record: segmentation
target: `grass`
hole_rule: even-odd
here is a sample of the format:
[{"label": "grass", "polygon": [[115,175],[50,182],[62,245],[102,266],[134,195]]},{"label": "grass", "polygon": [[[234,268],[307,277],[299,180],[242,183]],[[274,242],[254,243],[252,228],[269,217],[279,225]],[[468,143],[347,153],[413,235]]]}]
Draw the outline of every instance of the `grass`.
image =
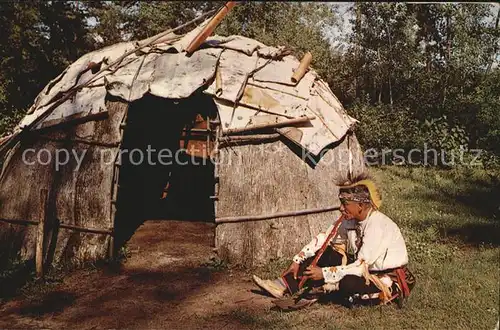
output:
[{"label": "grass", "polygon": [[[235,311],[232,316],[254,328],[295,329],[323,328],[328,329],[382,329],[389,328],[422,329],[494,329],[499,317],[500,248],[499,221],[500,192],[499,177],[477,169],[465,169],[443,170],[424,168],[393,167],[372,168],[371,172],[380,186],[384,202],[381,210],[398,223],[405,237],[410,257],[410,268],[417,278],[417,284],[403,311],[391,306],[362,307],[351,310],[339,306],[317,305],[307,309],[291,313],[269,312],[263,315],[252,315],[240,310]],[[279,275],[289,261],[280,260],[259,270],[260,275],[269,278]]]}]

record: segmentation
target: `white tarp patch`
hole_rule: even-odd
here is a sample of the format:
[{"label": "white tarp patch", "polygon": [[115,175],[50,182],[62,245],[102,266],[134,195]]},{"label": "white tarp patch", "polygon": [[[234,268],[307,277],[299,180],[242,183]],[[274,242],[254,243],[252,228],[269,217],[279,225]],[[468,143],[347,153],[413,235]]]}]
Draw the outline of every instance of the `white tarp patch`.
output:
[{"label": "white tarp patch", "polygon": [[[222,94],[217,97],[236,103],[239,92],[243,88],[247,78],[247,75],[254,69],[259,58],[255,55],[251,57],[236,51],[230,50],[225,50],[221,53],[218,69],[220,72],[222,83]],[[215,96],[216,82],[215,80],[208,88],[205,93]]]},{"label": "white tarp patch", "polygon": [[[104,48],[87,54],[81,57],[67,68],[67,70],[63,78],[51,88],[48,94],[42,95],[38,104],[37,107],[42,107],[46,105],[59,93],[63,93],[67,91],[78,84],[83,83],[94,77],[90,70],[83,74],[80,73],[85,70],[90,62],[94,62],[97,63],[106,58],[108,63],[111,63],[127,52],[134,48],[133,42],[127,42],[125,43],[121,43]],[[102,63],[103,67],[107,64]],[[127,61],[126,57],[123,61]]]},{"label": "white tarp patch", "polygon": [[314,89],[317,94],[327,103],[327,106],[324,106],[325,110],[328,106],[334,109],[334,111],[330,111],[327,113],[334,112],[340,117],[332,119],[333,123],[332,124],[334,127],[338,119],[350,126],[358,121],[353,118],[348,116],[339,100],[330,89],[328,85],[322,80],[317,80],[314,84]]},{"label": "white tarp patch", "polygon": [[155,69],[150,87],[150,93],[156,96],[174,99],[186,98],[202,86],[205,85],[214,77],[219,57],[223,49],[208,48],[199,50],[195,52],[189,57],[184,53],[172,54],[168,53],[162,54],[156,59]]},{"label": "white tarp patch", "polygon": [[[218,47],[236,51],[242,52],[248,56],[252,56],[255,51],[267,46],[253,39],[241,36],[233,35],[232,36],[226,37],[215,36],[207,39],[206,43],[212,47]],[[266,53],[270,50],[266,49]]]},{"label": "white tarp patch", "polygon": [[[82,117],[97,113],[102,111],[106,111],[105,100],[106,94],[106,90],[104,86],[88,88],[81,89],[72,97],[71,97],[53,110],[45,119],[36,125],[35,129],[38,128],[50,126],[48,123],[57,123],[64,119],[73,117],[76,115]],[[23,120],[20,125],[22,127],[29,125],[39,116],[45,112],[52,105],[50,104],[40,108],[31,115],[26,116]]]},{"label": "white tarp patch", "polygon": [[313,71],[308,71],[296,86],[286,85],[279,83],[267,82],[255,80],[254,78],[249,78],[249,84],[252,85],[259,86],[259,87],[275,91],[278,91],[283,94],[289,95],[295,97],[301,98],[307,101],[311,96],[311,92],[314,82],[318,75]]},{"label": "white tarp patch", "polygon": [[155,68],[156,61],[160,54],[156,53],[151,53],[138,58],[132,63],[116,71],[116,74],[105,76],[106,86],[109,94],[123,99],[130,102],[140,99],[144,94],[148,92]]},{"label": "white tarp patch", "polygon": [[[273,82],[288,85],[295,85],[291,80],[295,69],[297,69],[300,63],[295,57],[289,55],[284,57],[281,61],[272,61],[260,70],[254,75],[254,79],[258,81],[269,82]],[[260,58],[257,66],[263,65],[269,60]]]},{"label": "white tarp patch", "polygon": [[242,106],[237,106],[235,109],[233,104],[227,101],[221,100],[215,100],[215,103],[218,109],[221,122],[222,133],[225,133],[229,129],[246,127],[249,123],[251,117],[255,116],[259,111]]}]

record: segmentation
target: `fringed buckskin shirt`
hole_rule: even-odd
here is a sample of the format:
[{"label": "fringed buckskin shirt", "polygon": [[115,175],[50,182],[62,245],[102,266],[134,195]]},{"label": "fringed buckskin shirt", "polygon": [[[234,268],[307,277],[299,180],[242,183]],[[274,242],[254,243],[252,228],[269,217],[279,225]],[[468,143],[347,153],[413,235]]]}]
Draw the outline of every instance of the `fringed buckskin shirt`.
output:
[{"label": "fringed buckskin shirt", "polygon": [[[364,267],[368,266],[368,271],[381,271],[400,267],[408,263],[408,256],[405,241],[398,226],[388,217],[379,211],[375,210],[369,213],[366,219],[362,221],[350,220],[344,220],[339,228],[339,232],[330,244],[347,243],[347,251],[353,251],[356,255],[356,261],[341,268],[343,275],[351,274],[355,275],[362,276]],[[298,253],[292,260],[297,263],[301,263],[306,259],[314,256],[324,243],[333,226],[332,224],[326,231],[319,234]],[[336,273],[339,267],[322,267],[325,283],[336,283],[343,277]],[[356,243],[358,238],[360,245],[358,250]],[[358,231],[360,235],[351,235]]]}]

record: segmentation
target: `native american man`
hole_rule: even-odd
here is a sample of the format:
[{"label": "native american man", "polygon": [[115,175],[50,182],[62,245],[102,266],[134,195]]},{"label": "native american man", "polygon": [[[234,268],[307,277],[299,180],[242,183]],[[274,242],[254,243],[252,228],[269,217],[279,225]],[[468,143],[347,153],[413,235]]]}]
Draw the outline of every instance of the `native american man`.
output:
[{"label": "native american man", "polygon": [[[256,276],[252,277],[258,286],[277,298],[281,298],[298,290],[298,281],[303,275],[307,280],[304,286],[314,288],[323,295],[340,297],[346,305],[353,306],[356,302],[387,303],[394,300],[401,306],[402,300],[408,296],[415,283],[415,279],[406,266],[408,262],[407,248],[399,227],[388,217],[378,210],[381,205],[381,197],[373,181],[364,175],[341,186],[339,192],[340,208],[343,218],[337,234],[330,242],[324,253],[320,257],[316,266],[309,265],[326,240],[335,225],[331,225],[326,231],[319,234],[294,257],[291,265],[278,280],[263,280]],[[317,298],[307,300],[312,304]]]}]

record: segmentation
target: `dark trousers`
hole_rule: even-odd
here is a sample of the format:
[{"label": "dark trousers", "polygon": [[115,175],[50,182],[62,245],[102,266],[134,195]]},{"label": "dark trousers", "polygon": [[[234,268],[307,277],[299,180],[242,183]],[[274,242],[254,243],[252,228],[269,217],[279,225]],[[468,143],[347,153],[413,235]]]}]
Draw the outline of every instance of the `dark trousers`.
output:
[{"label": "dark trousers", "polygon": [[[365,284],[365,278],[354,275],[346,275],[339,283],[339,289],[338,294],[345,297],[351,296],[356,293],[363,294],[368,294],[380,292],[380,291],[372,282],[368,285]],[[336,251],[330,246],[328,246],[324,253],[320,258],[317,264],[318,267],[328,267],[341,265],[342,261],[342,255]],[[285,278],[292,293],[298,291],[298,284],[300,281],[302,274],[311,263],[315,257],[311,257],[303,261],[300,266],[297,280],[293,279],[293,274],[288,274]],[[311,280],[307,280],[305,286],[318,287],[325,284],[324,280],[315,281]],[[337,290],[332,293],[337,293]],[[348,261],[352,263],[352,260]]]}]

